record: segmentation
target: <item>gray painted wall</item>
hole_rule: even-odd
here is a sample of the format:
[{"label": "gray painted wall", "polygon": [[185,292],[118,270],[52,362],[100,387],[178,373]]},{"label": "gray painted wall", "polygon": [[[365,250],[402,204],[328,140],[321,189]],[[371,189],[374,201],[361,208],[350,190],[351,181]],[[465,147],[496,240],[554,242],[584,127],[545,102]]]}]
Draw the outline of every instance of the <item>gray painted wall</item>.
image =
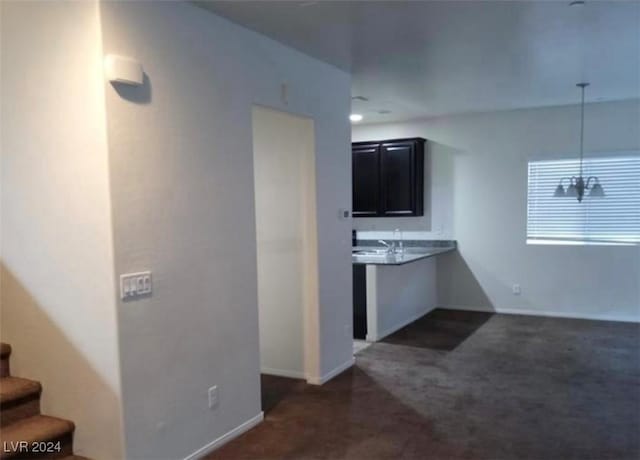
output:
[{"label": "gray painted wall", "polygon": [[[350,207],[349,75],[184,2],[102,2],[101,6],[104,52],[122,54],[141,60],[147,75],[145,87],[117,90],[107,87],[107,114],[113,208],[116,274],[148,269],[154,272],[154,294],[149,299],[119,304],[119,310],[126,451],[129,459],[182,458],[260,413],[259,358],[251,113],[252,104],[264,105],[314,118],[316,132],[317,210],[319,241],[320,361],[315,368],[320,376],[351,359],[351,341],[344,329],[351,324],[350,222],[337,220],[337,207]],[[207,407],[207,389],[214,384],[219,387],[219,408],[214,412]],[[281,98],[281,84],[288,84],[288,106]]]}]

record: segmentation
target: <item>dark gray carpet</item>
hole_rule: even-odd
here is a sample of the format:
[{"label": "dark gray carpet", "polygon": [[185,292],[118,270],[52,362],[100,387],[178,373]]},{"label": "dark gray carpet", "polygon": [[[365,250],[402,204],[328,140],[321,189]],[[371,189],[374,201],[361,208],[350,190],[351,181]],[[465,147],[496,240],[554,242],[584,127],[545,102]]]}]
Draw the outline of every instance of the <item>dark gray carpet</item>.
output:
[{"label": "dark gray carpet", "polygon": [[357,355],[357,365],[322,387],[313,387],[298,381],[269,377],[263,378],[263,391],[268,412],[264,423],[224,447],[209,458],[242,459],[405,459],[570,460],[634,460],[640,457],[640,325],[620,323],[436,311],[384,341],[373,345]]},{"label": "dark gray carpet", "polygon": [[437,309],[413,322],[390,336],[386,337],[382,342],[398,345],[451,351],[457,347],[492,317],[493,313],[443,310]]}]

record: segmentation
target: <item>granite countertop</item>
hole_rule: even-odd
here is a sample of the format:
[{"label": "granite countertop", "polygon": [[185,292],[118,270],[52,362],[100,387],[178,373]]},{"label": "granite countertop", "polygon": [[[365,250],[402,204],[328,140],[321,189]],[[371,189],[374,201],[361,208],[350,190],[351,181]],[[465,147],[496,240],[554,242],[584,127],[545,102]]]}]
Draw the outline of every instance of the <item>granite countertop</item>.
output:
[{"label": "granite countertop", "polygon": [[426,240],[404,241],[404,253],[387,254],[385,247],[376,241],[372,240],[357,240],[357,246],[352,248],[352,263],[358,265],[402,265],[440,254],[456,250],[456,242],[451,240]]}]

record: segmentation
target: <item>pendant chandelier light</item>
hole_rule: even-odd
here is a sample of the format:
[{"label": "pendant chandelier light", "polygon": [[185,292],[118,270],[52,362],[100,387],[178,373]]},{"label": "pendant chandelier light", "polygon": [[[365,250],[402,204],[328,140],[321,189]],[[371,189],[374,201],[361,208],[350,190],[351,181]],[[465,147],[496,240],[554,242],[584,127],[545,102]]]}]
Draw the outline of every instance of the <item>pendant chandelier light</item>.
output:
[{"label": "pendant chandelier light", "polygon": [[[590,84],[586,82],[582,82],[575,85],[581,89],[581,112],[580,135],[580,159],[579,176],[565,177],[561,179],[554,193],[554,197],[575,197],[578,202],[582,202],[585,192],[589,191],[589,197],[603,197],[605,194],[597,176],[591,176],[585,179],[583,175],[584,139],[584,118],[585,96],[585,88]],[[564,180],[568,181],[568,185],[565,191],[563,184]]]}]

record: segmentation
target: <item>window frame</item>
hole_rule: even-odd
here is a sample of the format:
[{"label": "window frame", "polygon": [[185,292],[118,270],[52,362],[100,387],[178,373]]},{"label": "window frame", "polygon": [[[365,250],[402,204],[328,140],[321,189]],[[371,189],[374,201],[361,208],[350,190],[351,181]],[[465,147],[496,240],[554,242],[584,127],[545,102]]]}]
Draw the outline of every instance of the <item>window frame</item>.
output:
[{"label": "window frame", "polygon": [[[526,186],[525,237],[526,245],[539,246],[640,246],[640,227],[638,230],[638,235],[634,241],[617,241],[613,239],[590,239],[583,236],[580,238],[575,237],[567,238],[559,237],[550,235],[549,237],[530,237],[530,175],[532,162],[571,161],[579,161],[578,155],[574,153],[570,154],[555,154],[537,155],[529,156],[526,160]],[[624,150],[622,151],[593,152],[585,153],[583,161],[588,162],[589,160],[610,158],[633,157],[640,160],[640,150]],[[605,189],[606,195],[606,184],[603,180],[602,184]],[[590,198],[586,195],[585,200]],[[566,187],[566,180],[564,184]]]}]

